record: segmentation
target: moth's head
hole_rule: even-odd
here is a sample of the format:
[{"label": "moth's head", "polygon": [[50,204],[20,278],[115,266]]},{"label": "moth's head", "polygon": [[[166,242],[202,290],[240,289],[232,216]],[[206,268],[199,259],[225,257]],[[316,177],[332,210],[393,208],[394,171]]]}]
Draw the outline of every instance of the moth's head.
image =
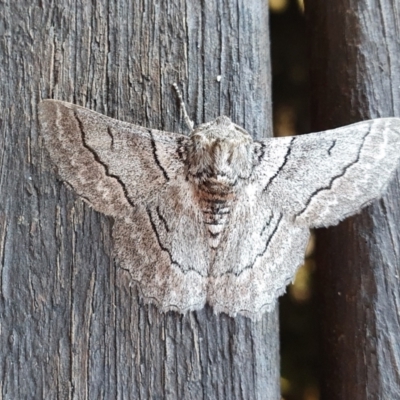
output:
[{"label": "moth's head", "polygon": [[244,179],[249,176],[252,167],[251,146],[253,141],[250,135],[242,128],[231,122],[229,118],[222,116],[209,123],[203,124],[194,129],[190,136],[190,143],[187,150],[187,162],[188,172],[199,185],[206,186],[208,190],[213,192],[232,191],[240,179]]}]

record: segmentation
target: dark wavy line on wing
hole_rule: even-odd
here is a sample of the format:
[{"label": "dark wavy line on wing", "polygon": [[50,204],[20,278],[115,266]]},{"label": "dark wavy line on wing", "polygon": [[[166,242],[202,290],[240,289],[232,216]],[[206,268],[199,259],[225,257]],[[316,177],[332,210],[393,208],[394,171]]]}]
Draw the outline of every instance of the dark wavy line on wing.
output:
[{"label": "dark wavy line on wing", "polygon": [[305,212],[309,206],[312,200],[316,195],[322,191],[331,189],[334,182],[345,175],[348,169],[359,162],[361,152],[364,146],[366,138],[371,133],[372,127],[372,123],[368,131],[364,136],[361,144],[359,149],[358,150],[356,159],[344,167],[341,173],[331,178],[328,185],[321,188],[316,189],[310,196],[305,205],[301,211],[295,215],[295,219],[297,218]]},{"label": "dark wavy line on wing", "polygon": [[290,155],[291,154],[292,146],[296,138],[297,137],[292,137],[292,138],[288,146],[287,152],[281,165],[275,173],[270,179],[267,184],[263,190],[265,193],[268,189],[268,188],[272,183],[278,176],[287,163]]},{"label": "dark wavy line on wing", "polygon": [[186,268],[184,269],[181,264],[174,259],[170,250],[163,245],[161,241],[161,239],[157,230],[157,227],[155,223],[152,218],[151,212],[150,212],[149,208],[146,208],[146,212],[148,216],[152,229],[156,237],[159,247],[168,254],[171,264],[175,264],[180,270],[183,274],[185,274],[190,271],[193,271],[203,277],[207,277],[208,276],[202,274],[197,270],[193,268]]},{"label": "dark wavy line on wing", "polygon": [[225,272],[218,276],[222,276],[226,274],[233,274],[237,277],[241,275],[245,270],[252,269],[258,258],[262,257],[266,252],[268,249],[270,243],[279,228],[280,223],[284,215],[280,214],[279,218],[273,230],[269,236],[263,251],[262,251],[256,255],[253,262],[245,267],[239,272],[235,272],[231,269]]},{"label": "dark wavy line on wing", "polygon": [[119,176],[110,173],[108,165],[103,162],[100,157],[95,150],[88,145],[86,141],[86,135],[83,123],[80,119],[76,111],[74,109],[74,115],[78,123],[81,135],[82,141],[83,146],[92,154],[96,162],[103,166],[106,176],[113,178],[119,183],[123,191],[125,197],[129,204],[133,207],[135,207],[135,205],[129,196],[126,186]]},{"label": "dark wavy line on wing", "polygon": [[162,165],[158,157],[157,152],[157,147],[154,139],[153,134],[151,130],[148,130],[148,131],[150,135],[152,150],[154,159],[156,163],[156,164],[162,172],[164,177],[166,181],[169,181],[170,179],[166,171]]}]

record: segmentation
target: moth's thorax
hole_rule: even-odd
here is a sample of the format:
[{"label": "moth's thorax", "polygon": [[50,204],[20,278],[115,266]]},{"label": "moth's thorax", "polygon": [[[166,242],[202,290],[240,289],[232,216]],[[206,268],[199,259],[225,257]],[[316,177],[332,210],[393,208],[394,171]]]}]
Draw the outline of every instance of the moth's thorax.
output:
[{"label": "moth's thorax", "polygon": [[214,193],[224,193],[232,191],[240,179],[247,177],[252,167],[251,146],[252,142],[252,138],[245,130],[234,124],[226,117],[219,117],[214,121],[199,126],[192,132],[187,150],[187,159],[186,161],[189,175],[199,187]]}]

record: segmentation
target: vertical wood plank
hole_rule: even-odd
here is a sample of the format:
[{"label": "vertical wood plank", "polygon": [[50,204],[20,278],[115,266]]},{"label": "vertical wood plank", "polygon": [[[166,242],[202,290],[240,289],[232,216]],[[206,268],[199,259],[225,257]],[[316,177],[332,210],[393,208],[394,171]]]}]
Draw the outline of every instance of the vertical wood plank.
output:
[{"label": "vertical wood plank", "polygon": [[183,87],[190,114],[197,124],[225,114],[248,129],[257,138],[271,133],[268,7],[265,1],[224,0],[219,2],[194,2],[187,0],[100,1],[1,0],[0,5],[0,119],[0,308],[0,398],[5,399],[266,399],[279,399],[278,313],[272,312],[257,323],[242,317],[215,316],[209,307],[183,316],[176,313],[160,314],[155,306],[143,306],[138,292],[113,258],[111,231],[113,221],[93,211],[57,179],[41,140],[37,124],[37,104],[43,98],[54,98],[76,103],[116,118],[150,127],[181,132],[185,130],[179,115],[179,106],[171,85],[176,81]]},{"label": "vertical wood plank", "polygon": [[[399,309],[400,299],[399,285],[400,263],[400,195],[399,174],[397,173],[384,197],[365,210],[360,215],[345,221],[337,227],[318,231],[317,246],[318,284],[320,288],[323,360],[324,370],[322,399],[400,399],[400,349],[398,340],[400,333]],[[310,31],[312,99],[311,112],[313,130],[322,130],[376,117],[400,116],[400,3],[389,0],[332,0],[324,1],[306,0],[306,14]]]}]

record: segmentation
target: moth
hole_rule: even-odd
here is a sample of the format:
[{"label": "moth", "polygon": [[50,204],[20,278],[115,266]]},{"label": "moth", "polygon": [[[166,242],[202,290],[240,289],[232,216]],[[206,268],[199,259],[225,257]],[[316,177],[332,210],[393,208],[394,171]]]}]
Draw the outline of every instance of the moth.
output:
[{"label": "moth", "polygon": [[123,269],[128,270],[132,281],[137,284],[144,299],[157,304],[161,311],[174,310],[183,313],[201,308],[208,302],[216,312],[224,312],[234,316],[239,313],[254,319],[271,310],[303,261],[310,228],[330,226],[359,211],[383,193],[398,165],[400,156],[400,119],[390,118],[371,120],[332,130],[292,137],[272,138],[256,141],[242,128],[223,116],[199,126],[186,135],[155,130],[119,121],[73,104],[46,99],[39,105],[39,118],[45,145],[62,178],[94,209],[114,218],[113,234],[115,255]]}]

